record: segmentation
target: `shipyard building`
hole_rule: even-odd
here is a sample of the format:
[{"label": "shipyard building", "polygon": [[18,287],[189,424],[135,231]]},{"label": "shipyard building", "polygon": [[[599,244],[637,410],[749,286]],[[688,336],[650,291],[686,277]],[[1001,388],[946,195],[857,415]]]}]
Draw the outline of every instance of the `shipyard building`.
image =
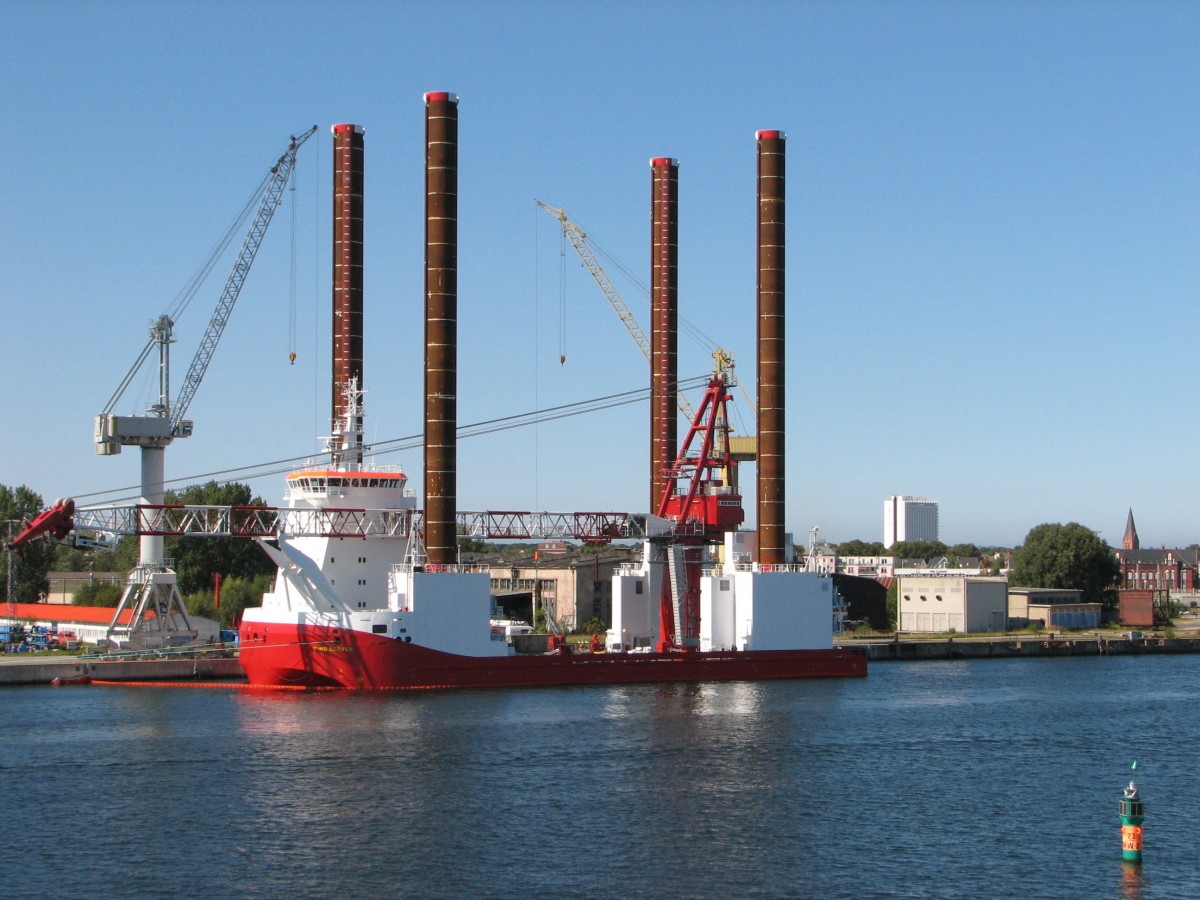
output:
[{"label": "shipyard building", "polygon": [[929,575],[925,576],[903,576],[899,578],[897,603],[900,632],[953,632],[964,633],[1006,630],[1008,609],[1008,580],[1001,577],[969,577],[950,575]]}]

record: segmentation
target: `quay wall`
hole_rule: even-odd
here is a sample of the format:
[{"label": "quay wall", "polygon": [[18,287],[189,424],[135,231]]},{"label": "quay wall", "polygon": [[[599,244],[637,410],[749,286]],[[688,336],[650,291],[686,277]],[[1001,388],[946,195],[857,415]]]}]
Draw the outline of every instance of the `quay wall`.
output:
[{"label": "quay wall", "polygon": [[24,685],[49,685],[55,678],[70,679],[88,677],[97,681],[190,681],[245,680],[244,672],[237,659],[220,657],[144,660],[111,660],[67,657],[41,660],[0,660],[0,687]]},{"label": "quay wall", "polygon": [[908,661],[952,659],[1002,658],[1200,653],[1200,639],[1148,636],[1131,638],[1126,635],[1109,637],[1092,635],[1074,637],[1055,634],[1055,636],[1011,636],[987,638],[972,638],[864,640],[844,639],[839,642],[842,647],[859,646],[867,650],[869,661]]},{"label": "quay wall", "polygon": [[[1169,638],[1153,635],[1131,638],[1126,635],[1109,637],[1092,635],[1073,637],[1057,634],[1052,637],[1045,635],[978,638],[947,638],[839,639],[838,646],[863,648],[871,662],[964,659],[1200,653],[1200,638]],[[246,681],[244,671],[236,658],[198,656],[193,658],[142,660],[65,657],[36,660],[0,660],[0,687],[50,684],[55,678],[72,679],[86,676],[96,681],[152,682],[159,681]]]}]

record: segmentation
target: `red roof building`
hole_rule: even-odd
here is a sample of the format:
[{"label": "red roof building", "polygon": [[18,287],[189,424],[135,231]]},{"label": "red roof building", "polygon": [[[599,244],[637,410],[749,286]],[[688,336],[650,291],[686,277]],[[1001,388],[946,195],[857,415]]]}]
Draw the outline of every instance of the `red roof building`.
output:
[{"label": "red roof building", "polygon": [[[107,626],[112,623],[115,608],[109,607],[91,607],[66,604],[32,603],[13,603],[0,607],[4,614],[0,619],[12,624],[25,623],[48,625],[101,624]],[[119,624],[128,624],[133,610],[126,609],[122,613]],[[147,617],[153,617],[153,610],[147,612]]]}]

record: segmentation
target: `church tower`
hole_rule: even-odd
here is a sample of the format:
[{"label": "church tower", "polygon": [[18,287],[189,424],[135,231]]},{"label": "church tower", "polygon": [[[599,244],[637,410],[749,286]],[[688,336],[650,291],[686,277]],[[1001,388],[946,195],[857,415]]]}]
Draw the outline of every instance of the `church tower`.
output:
[{"label": "church tower", "polygon": [[1135,550],[1140,549],[1140,544],[1136,530],[1131,508],[1128,514],[1127,523],[1123,540],[1123,549],[1130,550]]}]

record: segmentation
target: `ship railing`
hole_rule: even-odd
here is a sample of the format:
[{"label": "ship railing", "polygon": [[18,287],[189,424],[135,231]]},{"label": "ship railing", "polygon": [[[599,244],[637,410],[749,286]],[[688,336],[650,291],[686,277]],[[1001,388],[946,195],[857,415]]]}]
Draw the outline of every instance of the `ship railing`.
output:
[{"label": "ship railing", "polygon": [[669,516],[665,519],[672,524],[672,533],[676,536],[700,536],[705,534],[707,525],[701,520],[696,518],[689,518],[685,520],[681,520],[678,516]]},{"label": "ship railing", "polygon": [[[283,496],[284,500],[289,502],[315,498],[330,498],[335,499],[347,497],[353,490],[362,489],[358,486],[342,486],[322,484],[311,484],[307,486],[290,486],[285,489]],[[407,499],[413,499],[416,495],[413,489],[405,487],[401,492],[401,496]],[[366,489],[374,490],[373,486]]]},{"label": "ship railing", "polygon": [[764,572],[806,572],[806,565],[802,563],[787,563],[765,564],[760,563],[757,571]]},{"label": "ship railing", "polygon": [[286,489],[283,496],[285,501],[294,501],[300,499],[307,499],[315,497],[335,499],[345,497],[348,493],[347,489],[340,487],[332,487],[323,484],[321,485],[312,485],[308,487],[290,487]]},{"label": "ship railing", "polygon": [[160,571],[164,569],[175,569],[175,559],[170,557],[156,558],[138,558],[137,568],[149,570]]},{"label": "ship railing", "polygon": [[443,564],[422,563],[418,564],[408,563],[397,563],[390,566],[390,573],[403,574],[415,573],[454,574],[490,574],[490,565],[481,563]]},{"label": "ship railing", "polygon": [[701,568],[701,575],[705,577],[725,577],[729,571],[762,573],[779,572],[802,572],[809,571],[805,564],[799,563],[775,564],[765,564],[750,562],[738,562],[733,564],[717,563],[706,565]]},{"label": "ship railing", "polygon": [[737,562],[732,565],[733,571],[744,572],[768,573],[777,572],[806,572],[805,563],[777,563]]},{"label": "ship railing", "polygon": [[[387,586],[389,597],[406,597],[409,591],[409,579],[415,573],[433,573],[482,574],[490,576],[490,566],[478,563],[441,565],[424,563],[403,562],[390,565],[387,576]],[[407,602],[401,600],[402,606],[407,606]]]}]

